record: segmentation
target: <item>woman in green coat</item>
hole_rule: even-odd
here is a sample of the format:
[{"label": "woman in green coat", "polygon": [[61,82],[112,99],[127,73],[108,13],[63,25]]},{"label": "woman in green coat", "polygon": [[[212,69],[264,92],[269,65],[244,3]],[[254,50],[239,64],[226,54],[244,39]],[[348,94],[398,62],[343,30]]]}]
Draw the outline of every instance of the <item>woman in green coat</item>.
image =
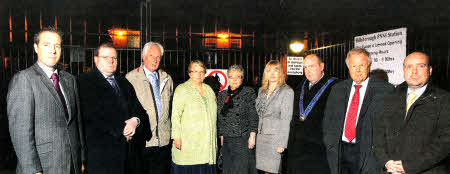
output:
[{"label": "woman in green coat", "polygon": [[216,174],[216,169],[217,134],[216,130],[217,108],[215,95],[212,89],[207,85],[203,83],[205,76],[206,68],[201,61],[196,60],[189,63],[188,70],[190,79],[177,87],[174,94],[172,110],[172,137],[173,141],[172,154],[172,173],[175,174]]}]

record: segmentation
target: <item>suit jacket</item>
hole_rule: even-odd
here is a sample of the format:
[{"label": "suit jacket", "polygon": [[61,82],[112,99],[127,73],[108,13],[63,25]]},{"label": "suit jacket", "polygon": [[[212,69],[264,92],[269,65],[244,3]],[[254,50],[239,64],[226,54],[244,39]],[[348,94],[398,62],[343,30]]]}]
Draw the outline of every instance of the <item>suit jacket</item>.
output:
[{"label": "suit jacket", "polygon": [[[106,173],[110,174],[112,173],[123,174],[127,169],[126,160],[128,159],[129,151],[128,143],[123,135],[123,131],[125,126],[125,121],[133,117],[138,117],[142,123],[138,128],[148,127],[148,120],[142,107],[137,100],[135,92],[132,86],[123,76],[115,75],[115,79],[120,90],[119,95],[115,94],[114,89],[97,68],[79,76],[80,94],[80,98],[82,109],[82,115],[85,123],[88,160],[86,166],[86,171],[90,173],[99,174]],[[130,143],[137,143],[142,147],[144,142],[145,132],[138,131]]]},{"label": "suit jacket", "polygon": [[128,73],[127,73],[126,77],[133,86],[135,90],[140,103],[146,111],[146,115],[150,121],[150,128],[152,135],[152,139],[146,143],[146,147],[159,146],[165,146],[169,144],[170,140],[171,127],[170,116],[171,104],[173,93],[173,82],[171,76],[162,70],[158,70],[159,75],[160,93],[161,98],[162,110],[161,118],[158,120],[156,105],[153,92],[152,86],[149,81],[145,74],[142,66],[138,68]]},{"label": "suit jacket", "polygon": [[[372,173],[376,174],[381,173],[377,159],[372,149],[373,126],[375,119],[382,109],[385,95],[393,90],[393,86],[387,82],[372,76],[371,75],[367,87],[360,111],[356,131],[356,138],[358,142],[360,150],[360,154],[359,169],[360,173],[368,174]],[[327,157],[330,169],[332,174],[337,174],[340,170],[341,147],[340,147],[347,108],[347,104],[349,100],[353,79],[349,79],[344,81],[340,82],[333,86],[332,90],[328,98],[323,125],[324,141],[327,151]]]},{"label": "suit jacket", "polygon": [[289,132],[290,127],[289,126],[292,117],[292,113],[293,105],[292,106],[294,92],[288,85],[284,85],[275,90],[268,99],[266,99],[267,91],[262,91],[260,87],[258,94],[255,105],[259,118],[258,129],[260,134],[274,134],[278,139],[274,139],[272,144],[276,147],[282,147],[287,148]]},{"label": "suit jacket", "polygon": [[[380,168],[384,168],[385,163],[390,160],[401,160],[406,173],[414,173],[443,174],[450,173],[449,159],[450,145],[450,94],[430,84],[429,83],[425,91],[414,103],[406,114],[407,83],[405,82],[397,87],[394,92],[386,98],[384,109],[380,117],[377,118],[374,130],[378,133],[374,135],[374,149],[378,158],[380,159]],[[405,113],[407,117],[405,121]]]},{"label": "suit jacket", "polygon": [[66,98],[67,114],[61,101],[54,87],[52,82],[37,63],[32,66],[24,70],[17,73],[11,80],[7,97],[7,110],[9,122],[9,129],[14,148],[18,158],[17,173],[35,173],[40,172],[52,174],[70,173],[71,169],[77,174],[81,173],[81,169],[82,161],[85,160],[84,149],[84,143],[77,86],[75,77],[64,71],[58,71],[61,86]]},{"label": "suit jacket", "polygon": [[[332,88],[338,81],[336,78],[334,81],[330,83],[312,109],[305,121],[300,121],[300,105],[299,105],[302,88],[304,81],[298,84],[294,91],[294,110],[292,118],[291,125],[288,148],[288,167],[289,173],[329,173],[326,155],[326,150],[323,139],[322,123],[328,97]],[[303,108],[306,109],[309,104],[322,87],[331,77],[325,74],[310,90],[308,86],[310,82],[305,78],[306,84],[304,90]]]}]

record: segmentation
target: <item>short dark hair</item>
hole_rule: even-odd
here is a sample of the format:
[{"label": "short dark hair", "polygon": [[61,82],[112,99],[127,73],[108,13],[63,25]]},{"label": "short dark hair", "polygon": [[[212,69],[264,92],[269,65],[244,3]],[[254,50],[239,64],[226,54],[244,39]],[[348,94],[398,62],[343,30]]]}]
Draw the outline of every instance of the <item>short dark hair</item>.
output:
[{"label": "short dark hair", "polygon": [[94,56],[98,56],[100,48],[110,48],[115,49],[113,45],[113,43],[109,42],[105,42],[107,43],[103,43],[96,48],[94,52]]},{"label": "short dark hair", "polygon": [[44,32],[49,32],[56,33],[60,38],[62,42],[62,39],[63,33],[55,27],[53,26],[48,26],[44,28],[40,31],[34,35],[34,42],[35,44],[39,44],[40,38],[40,34]]},{"label": "short dark hair", "polygon": [[320,63],[324,63],[323,59],[321,59],[323,58],[316,54],[310,54],[306,56],[305,55],[305,59],[307,56],[314,56],[318,58],[319,62]]}]

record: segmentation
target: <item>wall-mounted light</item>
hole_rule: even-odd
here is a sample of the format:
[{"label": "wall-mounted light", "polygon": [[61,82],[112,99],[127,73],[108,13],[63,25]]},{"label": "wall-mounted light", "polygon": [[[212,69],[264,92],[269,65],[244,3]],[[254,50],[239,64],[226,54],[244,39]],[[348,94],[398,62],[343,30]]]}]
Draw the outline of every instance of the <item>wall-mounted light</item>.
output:
[{"label": "wall-mounted light", "polygon": [[108,30],[109,34],[112,39],[115,48],[139,48],[140,46],[140,31],[128,29],[117,28],[113,28]]},{"label": "wall-mounted light", "polygon": [[304,47],[304,44],[300,42],[296,41],[290,44],[290,48],[294,53],[298,53],[302,51]]},{"label": "wall-mounted light", "polygon": [[228,34],[220,33],[216,36],[219,38],[225,39],[229,37],[229,35]]}]

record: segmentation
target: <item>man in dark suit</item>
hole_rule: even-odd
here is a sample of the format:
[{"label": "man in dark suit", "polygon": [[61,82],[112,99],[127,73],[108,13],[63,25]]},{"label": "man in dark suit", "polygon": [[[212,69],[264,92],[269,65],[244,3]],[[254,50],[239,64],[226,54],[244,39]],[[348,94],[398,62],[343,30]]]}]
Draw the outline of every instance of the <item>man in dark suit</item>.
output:
[{"label": "man in dark suit", "polygon": [[332,174],[372,174],[376,174],[380,173],[378,162],[372,149],[373,122],[383,107],[384,96],[388,93],[393,90],[393,86],[385,81],[369,75],[371,62],[369,54],[365,49],[359,48],[353,48],[347,55],[346,62],[351,78],[334,85],[328,99],[323,122],[324,140],[327,152],[328,163]]},{"label": "man in dark suit", "polygon": [[[96,66],[93,70],[87,73],[80,75],[79,79],[80,91],[80,98],[82,109],[82,115],[85,123],[87,152],[88,160],[86,164],[86,171],[91,174],[116,174],[133,173],[129,170],[140,170],[135,168],[134,160],[130,158],[134,154],[128,154],[138,150],[130,151],[129,143],[135,143],[136,138],[135,135],[137,127],[149,127],[149,122],[144,110],[137,99],[134,89],[124,76],[115,74],[118,62],[116,49],[110,43],[106,43],[99,46],[95,51],[94,61]],[[140,136],[139,140],[142,146],[146,143]],[[150,138],[146,133],[145,138]]]},{"label": "man in dark suit", "polygon": [[306,78],[306,80],[299,84],[294,91],[294,111],[291,126],[289,139],[287,156],[288,170],[288,174],[298,174],[303,173],[308,174],[312,173],[317,174],[328,174],[330,171],[327,162],[326,153],[326,149],[323,143],[322,122],[327,99],[333,85],[337,82],[336,78],[331,77],[325,74],[324,71],[325,64],[320,57],[314,54],[312,54],[305,57],[304,62],[304,71]]},{"label": "man in dark suit", "polygon": [[81,117],[79,110],[78,92],[76,82],[76,78],[70,74],[56,67],[61,55],[61,35],[55,28],[45,28],[34,36],[34,49],[37,54],[38,59],[37,63],[26,69],[17,73],[10,82],[7,100],[7,109],[9,124],[9,129],[14,148],[18,158],[17,173],[21,173],[32,174],[36,173],[57,174],[65,173],[70,174],[78,174],[82,173],[82,163],[85,159],[84,150],[84,142]]},{"label": "man in dark suit", "polygon": [[384,109],[380,116],[376,119],[374,139],[374,149],[380,162],[380,168],[384,168],[385,171],[397,174],[408,173],[446,174],[450,173],[449,159],[450,145],[450,94],[443,90],[430,84],[429,81],[432,71],[429,61],[429,57],[425,54],[420,52],[413,52],[405,58],[403,67],[405,82],[399,85],[392,94],[388,95],[385,101]]}]

